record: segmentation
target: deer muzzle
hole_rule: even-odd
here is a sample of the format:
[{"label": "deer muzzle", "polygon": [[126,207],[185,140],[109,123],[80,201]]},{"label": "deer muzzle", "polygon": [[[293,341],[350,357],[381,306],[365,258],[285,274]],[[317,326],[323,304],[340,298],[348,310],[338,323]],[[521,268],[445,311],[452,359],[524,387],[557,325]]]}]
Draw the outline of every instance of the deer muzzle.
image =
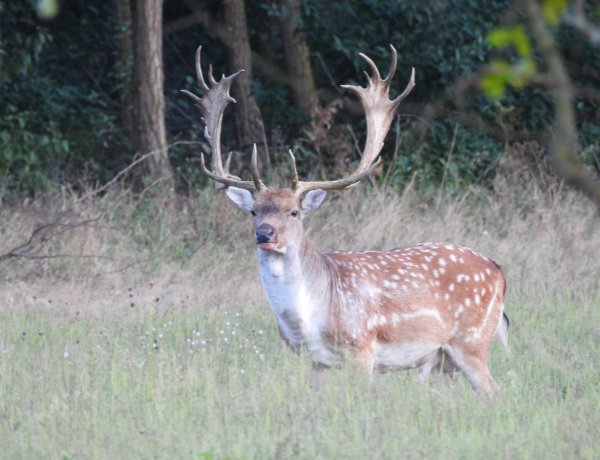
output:
[{"label": "deer muzzle", "polygon": [[257,244],[267,244],[276,242],[276,233],[274,228],[270,224],[262,223],[256,229],[255,235]]}]

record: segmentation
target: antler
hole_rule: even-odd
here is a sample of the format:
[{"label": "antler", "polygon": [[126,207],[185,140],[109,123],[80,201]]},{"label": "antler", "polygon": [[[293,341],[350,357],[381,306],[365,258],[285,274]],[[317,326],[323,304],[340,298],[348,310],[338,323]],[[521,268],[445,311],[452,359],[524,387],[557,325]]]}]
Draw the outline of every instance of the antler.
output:
[{"label": "antler", "polygon": [[234,79],[245,70],[241,70],[229,76],[223,75],[218,82],[213,78],[212,65],[209,66],[208,76],[210,88],[206,83],[202,73],[201,64],[201,53],[202,47],[197,48],[195,64],[198,83],[205,95],[201,98],[186,90],[180,90],[191,98],[202,113],[202,119],[205,123],[204,136],[211,146],[212,154],[212,172],[206,168],[204,154],[201,152],[201,170],[210,178],[227,186],[233,186],[252,191],[259,191],[266,188],[258,173],[256,144],[253,148],[251,168],[253,181],[244,181],[228,173],[230,158],[229,155],[224,169],[221,154],[221,148],[220,144],[223,113],[229,102],[236,102],[229,92]]},{"label": "antler", "polygon": [[389,130],[395,110],[411,91],[415,85],[415,69],[412,68],[410,80],[402,94],[393,100],[389,100],[389,92],[390,84],[396,69],[397,61],[397,52],[391,44],[392,60],[389,72],[385,79],[382,79],[379,70],[371,59],[363,53],[359,53],[362,59],[366,61],[371,70],[372,76],[365,72],[368,82],[367,88],[354,85],[342,85],[342,87],[354,91],[360,99],[364,109],[367,122],[367,137],[359,166],[353,174],[347,178],[331,181],[303,182],[299,180],[293,153],[289,151],[292,162],[292,189],[298,197],[311,190],[319,189],[328,190],[343,190],[357,183],[366,177],[377,167],[381,160],[378,156],[383,146],[384,140]]}]

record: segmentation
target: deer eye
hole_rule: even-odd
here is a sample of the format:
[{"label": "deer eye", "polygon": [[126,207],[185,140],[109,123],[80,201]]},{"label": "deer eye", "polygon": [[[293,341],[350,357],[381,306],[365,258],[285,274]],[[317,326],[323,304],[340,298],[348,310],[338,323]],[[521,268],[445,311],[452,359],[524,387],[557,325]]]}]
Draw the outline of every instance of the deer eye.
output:
[{"label": "deer eye", "polygon": [[252,216],[256,216],[256,212],[253,210],[250,211],[250,212]]},{"label": "deer eye", "polygon": [[298,210],[295,210],[291,211],[291,216],[293,217],[297,217],[299,215],[299,211]]}]

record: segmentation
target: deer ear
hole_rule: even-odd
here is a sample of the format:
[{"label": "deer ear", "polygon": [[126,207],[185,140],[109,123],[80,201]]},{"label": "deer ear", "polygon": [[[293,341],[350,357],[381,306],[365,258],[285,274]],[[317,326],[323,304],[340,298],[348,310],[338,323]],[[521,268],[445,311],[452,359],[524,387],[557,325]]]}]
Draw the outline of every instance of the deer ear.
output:
[{"label": "deer ear", "polygon": [[250,191],[243,189],[235,187],[229,187],[226,189],[226,193],[230,200],[231,200],[239,207],[247,212],[251,212],[255,201]]},{"label": "deer ear", "polygon": [[320,189],[315,189],[317,190],[312,190],[308,192],[305,196],[302,201],[302,211],[306,214],[312,211],[320,206],[323,201],[325,197],[326,193],[325,191]]}]

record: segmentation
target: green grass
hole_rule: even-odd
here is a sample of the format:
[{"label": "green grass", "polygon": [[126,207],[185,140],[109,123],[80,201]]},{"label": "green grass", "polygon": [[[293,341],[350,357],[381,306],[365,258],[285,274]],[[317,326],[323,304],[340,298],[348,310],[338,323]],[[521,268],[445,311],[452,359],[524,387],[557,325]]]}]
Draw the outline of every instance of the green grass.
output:
[{"label": "green grass", "polygon": [[511,343],[515,357],[510,361],[496,343],[489,364],[503,391],[491,402],[473,392],[461,376],[449,384],[438,376],[420,385],[411,371],[378,375],[370,386],[347,368],[327,372],[319,389],[312,388],[309,359],[292,354],[278,337],[266,306],[223,310],[160,309],[150,304],[119,313],[84,317],[33,304],[26,310],[3,313],[0,328],[0,435],[3,458],[464,458],[597,458],[600,454],[600,375],[597,364],[600,360],[600,303],[597,299],[554,297],[509,298],[509,308],[513,321]]}]

